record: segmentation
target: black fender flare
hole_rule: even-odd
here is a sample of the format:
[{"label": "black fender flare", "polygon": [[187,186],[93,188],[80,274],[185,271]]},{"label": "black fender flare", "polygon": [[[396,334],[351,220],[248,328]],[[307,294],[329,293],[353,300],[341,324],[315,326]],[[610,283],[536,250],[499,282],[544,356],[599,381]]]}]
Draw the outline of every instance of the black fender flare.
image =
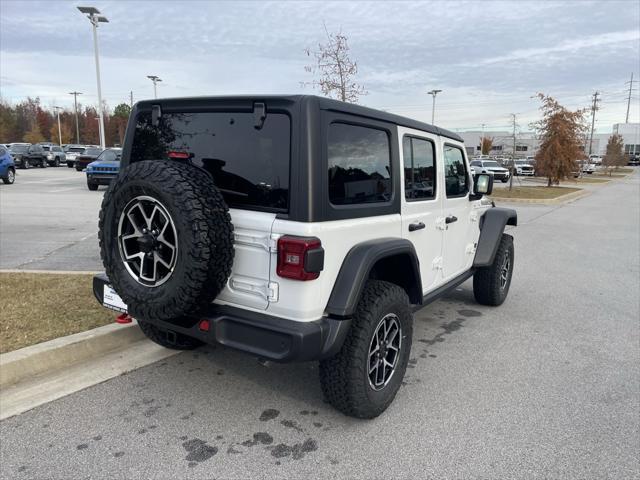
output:
[{"label": "black fender flare", "polygon": [[349,318],[355,311],[366,281],[377,262],[386,258],[399,256],[403,258],[402,263],[397,266],[403,268],[403,272],[396,272],[403,281],[401,286],[407,291],[411,303],[422,304],[422,291],[419,261],[413,244],[408,240],[400,238],[381,238],[360,243],[354,246],[347,254],[342,264],[327,305],[326,312],[331,316],[336,317]]},{"label": "black fender flare", "polygon": [[493,263],[499,244],[506,225],[510,225],[517,226],[517,212],[512,209],[496,207],[488,209],[480,220],[480,229],[481,231],[473,263],[473,267],[486,267]]}]

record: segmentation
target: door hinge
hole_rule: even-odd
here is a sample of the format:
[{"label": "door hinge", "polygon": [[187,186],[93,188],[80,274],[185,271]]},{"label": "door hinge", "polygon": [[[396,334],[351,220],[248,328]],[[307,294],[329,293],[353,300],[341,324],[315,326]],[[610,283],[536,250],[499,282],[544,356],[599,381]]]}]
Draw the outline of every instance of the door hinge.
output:
[{"label": "door hinge", "polygon": [[247,233],[240,233],[236,232],[234,235],[234,242],[237,244],[241,244],[251,246],[257,246],[262,248],[270,253],[277,252],[277,237],[269,236],[256,235],[252,235]]},{"label": "door hinge", "polygon": [[447,229],[446,221],[445,217],[438,217],[437,219],[436,217],[435,224],[436,228],[443,231]]},{"label": "door hinge", "polygon": [[475,212],[471,212],[470,217],[470,221],[473,222],[477,222],[479,217],[477,212],[473,211]]},{"label": "door hinge", "polygon": [[468,254],[475,254],[477,247],[477,243],[470,243],[472,244],[468,244],[465,250],[465,253]]},{"label": "door hinge", "polygon": [[277,302],[279,299],[279,284],[276,282],[269,282],[267,290],[267,299],[271,302]]},{"label": "door hinge", "polygon": [[443,258],[441,257],[437,257],[433,260],[432,265],[432,269],[435,270],[443,270]]}]

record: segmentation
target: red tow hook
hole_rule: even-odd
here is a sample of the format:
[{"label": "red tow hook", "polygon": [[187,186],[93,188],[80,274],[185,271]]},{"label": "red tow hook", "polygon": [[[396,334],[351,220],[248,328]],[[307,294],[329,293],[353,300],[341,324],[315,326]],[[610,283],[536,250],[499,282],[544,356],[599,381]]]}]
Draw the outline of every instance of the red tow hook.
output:
[{"label": "red tow hook", "polygon": [[123,313],[116,317],[116,318],[115,322],[119,324],[126,324],[131,323],[133,319],[130,315],[126,313]]}]

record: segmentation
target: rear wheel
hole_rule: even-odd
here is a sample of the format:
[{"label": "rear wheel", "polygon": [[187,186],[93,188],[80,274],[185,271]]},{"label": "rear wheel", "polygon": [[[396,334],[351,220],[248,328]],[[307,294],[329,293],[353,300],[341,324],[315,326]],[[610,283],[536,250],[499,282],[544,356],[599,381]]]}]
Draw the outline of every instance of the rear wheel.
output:
[{"label": "rear wheel", "polygon": [[494,261],[492,265],[480,268],[475,272],[473,280],[473,286],[474,296],[477,302],[484,305],[497,306],[502,304],[507,297],[513,272],[514,260],[514,256],[513,237],[503,233]]},{"label": "rear wheel", "polygon": [[159,327],[143,321],[138,321],[138,325],[147,338],[156,343],[166,348],[177,350],[191,350],[203,345],[204,343],[191,337],[178,333],[159,328]]},{"label": "rear wheel", "polygon": [[72,161],[67,160],[67,162],[66,163],[68,168],[73,168],[74,166],[74,162]]},{"label": "rear wheel", "polygon": [[43,168],[47,168],[48,165],[46,159],[45,159],[41,160],[41,162],[40,167]]},{"label": "rear wheel", "polygon": [[7,173],[6,177],[3,177],[2,179],[5,184],[13,184],[15,180],[15,170],[14,172],[13,168],[9,168],[7,172]]},{"label": "rear wheel", "polygon": [[29,169],[31,167],[30,162],[28,159],[24,159],[22,164],[22,168],[25,169]]},{"label": "rear wheel", "polygon": [[59,167],[60,165],[60,161],[59,157],[56,157],[53,164],[54,167]]},{"label": "rear wheel", "polygon": [[340,352],[334,357],[320,362],[320,381],[325,398],[337,409],[347,415],[359,418],[374,418],[384,412],[394,399],[401,385],[406,369],[411,349],[413,320],[406,291],[396,285],[385,281],[369,280],[365,287],[357,307],[349,332]]}]

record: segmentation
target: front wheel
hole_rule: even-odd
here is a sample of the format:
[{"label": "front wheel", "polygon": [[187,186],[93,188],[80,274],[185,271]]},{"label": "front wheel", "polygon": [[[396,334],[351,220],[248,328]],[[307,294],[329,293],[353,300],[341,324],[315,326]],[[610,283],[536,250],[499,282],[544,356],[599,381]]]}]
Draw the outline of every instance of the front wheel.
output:
[{"label": "front wheel", "polygon": [[330,359],[321,361],[319,371],[322,390],[325,397],[336,409],[349,416],[367,419],[374,418],[384,412],[393,401],[400,387],[406,370],[411,348],[413,319],[406,292],[399,286],[385,281],[369,280],[366,284],[355,312],[349,332],[339,353]]},{"label": "front wheel", "polygon": [[505,300],[507,296],[512,278],[514,263],[514,254],[513,237],[507,234],[503,234],[496,254],[492,265],[480,268],[475,272],[473,280],[473,286],[474,296],[477,302],[484,305],[497,306],[502,304]]},{"label": "front wheel", "polygon": [[76,171],[81,172],[82,170],[82,166],[78,164],[77,163],[75,167]]},{"label": "front wheel", "polygon": [[98,184],[93,182],[87,181],[87,186],[90,191],[97,191],[98,189]]},{"label": "front wheel", "polygon": [[504,178],[500,181],[503,183],[507,183],[509,179],[508,178]]},{"label": "front wheel", "polygon": [[162,329],[149,323],[138,320],[138,325],[147,338],[157,344],[169,349],[180,350],[191,350],[203,345],[204,343],[191,337],[181,334]]},{"label": "front wheel", "polygon": [[30,166],[30,161],[28,159],[24,159],[26,160],[23,160],[22,168],[25,169],[29,169],[31,165]]},{"label": "front wheel", "polygon": [[5,184],[13,184],[15,180],[15,171],[11,168],[8,169],[6,177],[3,177],[2,179]]},{"label": "front wheel", "polygon": [[46,160],[42,160],[40,166],[42,168],[47,168],[48,165]]},{"label": "front wheel", "polygon": [[54,167],[59,167],[60,165],[60,159],[57,157],[56,157],[53,164]]},{"label": "front wheel", "polygon": [[74,162],[68,160],[66,163],[68,168],[73,168],[74,166]]}]

